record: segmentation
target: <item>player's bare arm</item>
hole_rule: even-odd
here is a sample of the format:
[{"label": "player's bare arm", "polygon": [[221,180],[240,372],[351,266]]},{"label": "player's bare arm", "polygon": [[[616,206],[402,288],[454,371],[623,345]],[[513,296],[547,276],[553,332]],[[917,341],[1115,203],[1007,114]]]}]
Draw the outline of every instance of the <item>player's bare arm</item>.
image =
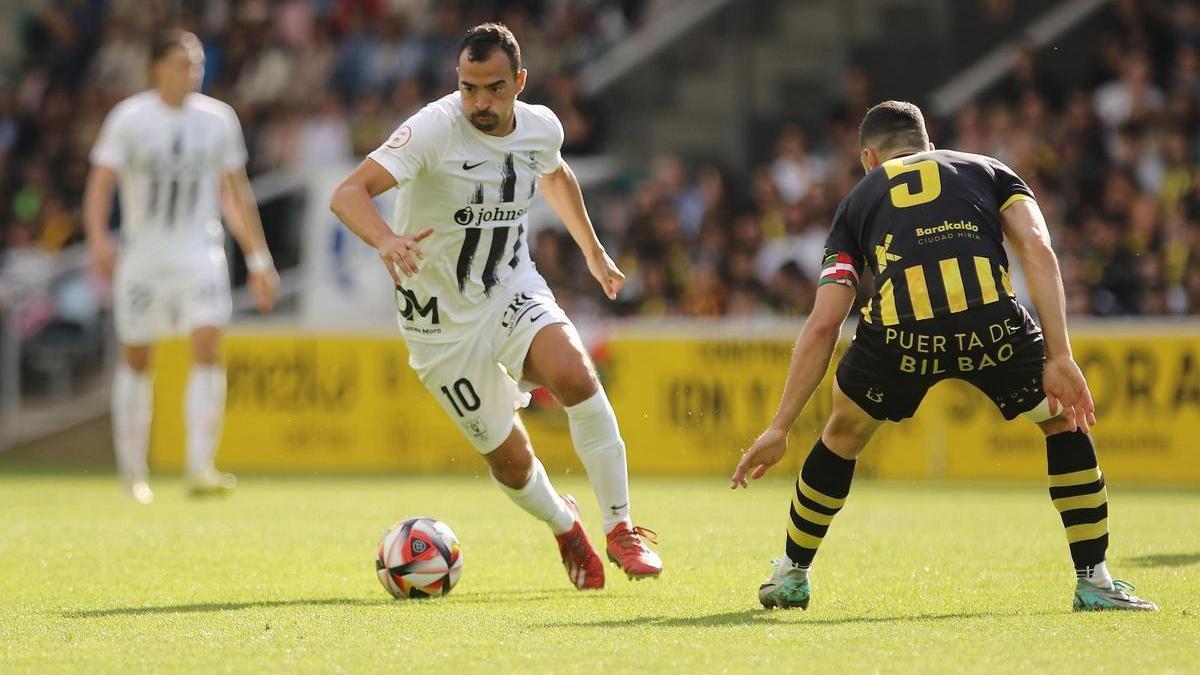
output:
[{"label": "player's bare arm", "polygon": [[116,245],[108,229],[108,224],[111,213],[114,191],[118,178],[117,172],[108,166],[93,165],[87,179],[83,201],[83,217],[90,258],[97,271],[106,278],[111,277],[115,265],[117,253]]},{"label": "player's bare arm", "polygon": [[623,286],[625,277],[604,249],[597,237],[587,212],[577,178],[564,160],[557,170],[540,178],[540,187],[547,201],[555,213],[563,222],[584,255],[589,271],[600,284],[609,300],[615,300]]},{"label": "player's bare arm", "polygon": [[855,293],[854,287],[833,283],[820,286],[817,292],[813,311],[805,322],[794,347],[784,391],[776,413],[769,426],[742,456],[731,479],[731,488],[748,487],[749,479],[759,479],[785,455],[788,433],[827,371],[843,324],[853,304]]},{"label": "player's bare arm", "polygon": [[330,204],[331,211],[357,236],[376,250],[396,284],[401,285],[404,277],[410,277],[416,274],[423,256],[419,243],[432,234],[434,228],[428,227],[413,235],[396,235],[380,215],[372,200],[376,196],[396,186],[395,179],[380,164],[369,158],[363,161],[334,191]]},{"label": "player's bare arm", "polygon": [[1030,200],[1020,200],[1003,211],[1003,230],[1022,263],[1032,299],[1041,322],[1046,345],[1046,361],[1043,379],[1043,386],[1053,415],[1061,410],[1071,429],[1086,432],[1096,423],[1094,405],[1087,383],[1072,354],[1066,325],[1064,292],[1058,263],[1042,213],[1036,203]]},{"label": "player's bare arm", "polygon": [[245,257],[249,274],[248,283],[259,311],[266,312],[273,307],[279,284],[279,277],[268,249],[255,197],[244,167],[223,174],[221,180],[221,204],[227,227],[238,243]]}]

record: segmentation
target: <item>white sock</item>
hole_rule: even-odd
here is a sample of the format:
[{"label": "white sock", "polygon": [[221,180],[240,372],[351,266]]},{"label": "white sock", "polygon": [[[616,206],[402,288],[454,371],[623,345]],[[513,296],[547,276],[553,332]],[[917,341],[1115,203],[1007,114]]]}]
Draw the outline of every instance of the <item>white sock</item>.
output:
[{"label": "white sock", "polygon": [[1077,578],[1081,578],[1085,579],[1097,587],[1106,588],[1113,588],[1113,580],[1106,566],[1106,562],[1102,561],[1098,565],[1077,569]]},{"label": "white sock", "polygon": [[574,516],[552,486],[541,462],[535,457],[533,461],[533,470],[530,479],[522,488],[514,489],[500,482],[493,476],[493,480],[509,497],[514,503],[534,517],[548,524],[556,535],[564,533],[571,529],[575,521]]},{"label": "white sock", "polygon": [[785,553],[779,559],[777,563],[777,570],[779,575],[792,570],[800,570],[806,578],[811,567],[806,567],[800,566],[792,561]]},{"label": "white sock", "polygon": [[111,408],[114,444],[118,470],[122,478],[128,481],[146,480],[148,476],[147,455],[153,398],[152,379],[150,375],[133,371],[124,362],[117,365],[112,385],[111,396]]},{"label": "white sock", "polygon": [[185,399],[185,406],[187,433],[187,473],[193,476],[203,475],[214,470],[214,460],[223,420],[226,392],[226,376],[224,368],[220,366],[193,365],[189,376]]},{"label": "white sock", "polygon": [[603,515],[604,532],[608,533],[619,523],[631,524],[626,456],[626,447],[621,437],[616,417],[602,387],[591,398],[572,406],[565,406],[573,444],[592,484]]}]

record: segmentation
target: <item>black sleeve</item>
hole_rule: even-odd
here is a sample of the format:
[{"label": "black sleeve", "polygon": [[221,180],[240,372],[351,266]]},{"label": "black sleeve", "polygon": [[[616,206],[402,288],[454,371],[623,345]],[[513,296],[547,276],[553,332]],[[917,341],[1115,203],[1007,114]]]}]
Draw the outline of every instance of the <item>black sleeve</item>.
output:
[{"label": "black sleeve", "polygon": [[852,223],[854,210],[851,206],[852,191],[838,206],[825,246],[819,285],[827,283],[840,283],[856,287],[865,263],[859,243],[859,227]]},{"label": "black sleeve", "polygon": [[1016,201],[1023,199],[1034,201],[1035,197],[1032,191],[1028,186],[1015,172],[1002,162],[989,158],[993,176],[998,209],[1002,211]]}]

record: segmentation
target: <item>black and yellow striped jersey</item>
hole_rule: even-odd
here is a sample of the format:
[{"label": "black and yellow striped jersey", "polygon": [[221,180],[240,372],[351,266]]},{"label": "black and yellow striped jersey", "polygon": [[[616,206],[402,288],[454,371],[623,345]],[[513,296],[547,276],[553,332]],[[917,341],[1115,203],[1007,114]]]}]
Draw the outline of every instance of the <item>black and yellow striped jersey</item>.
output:
[{"label": "black and yellow striped jersey", "polygon": [[872,171],[850,192],[838,207],[827,242],[821,282],[855,285],[865,264],[874,272],[876,292],[862,312],[864,322],[887,326],[946,316],[1014,296],[1009,277],[1007,256],[1002,244],[1001,213],[1016,201],[1034,198],[1031,189],[1004,163],[986,156],[946,150],[934,150],[891,159]]}]

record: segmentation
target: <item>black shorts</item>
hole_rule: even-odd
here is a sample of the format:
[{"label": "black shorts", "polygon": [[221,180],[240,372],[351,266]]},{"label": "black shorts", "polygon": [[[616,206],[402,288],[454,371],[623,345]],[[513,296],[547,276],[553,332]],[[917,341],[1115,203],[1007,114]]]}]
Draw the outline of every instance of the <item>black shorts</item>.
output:
[{"label": "black shorts", "polygon": [[929,388],[944,379],[953,378],[966,381],[983,391],[996,405],[1005,418],[1010,420],[1034,408],[1045,398],[1041,383],[1046,351],[1041,331],[1024,308],[1012,298],[949,316],[888,327],[861,322],[852,344],[841,359],[836,372],[837,383],[844,393],[875,419],[898,421],[910,417],[915,413]]}]

